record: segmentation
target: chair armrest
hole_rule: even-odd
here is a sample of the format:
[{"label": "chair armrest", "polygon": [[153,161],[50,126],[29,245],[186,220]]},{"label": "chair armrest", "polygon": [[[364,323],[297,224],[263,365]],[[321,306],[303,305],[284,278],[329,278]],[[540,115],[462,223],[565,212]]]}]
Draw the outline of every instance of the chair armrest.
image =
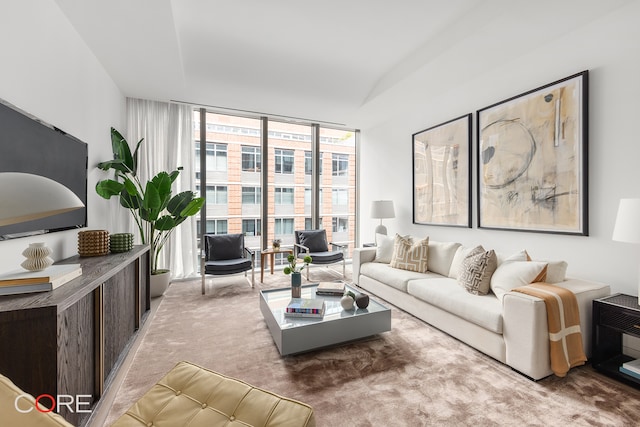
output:
[{"label": "chair armrest", "polygon": [[298,243],[294,243],[294,255],[297,257],[299,251],[298,248],[302,249],[302,250],[308,254],[310,252],[309,248],[305,246]]},{"label": "chair armrest", "polygon": [[250,255],[253,260],[254,260],[256,251],[249,249],[251,248],[244,247],[243,249]]},{"label": "chair armrest", "polygon": [[348,248],[348,243],[337,243],[329,242],[330,245],[338,247],[344,249]]}]

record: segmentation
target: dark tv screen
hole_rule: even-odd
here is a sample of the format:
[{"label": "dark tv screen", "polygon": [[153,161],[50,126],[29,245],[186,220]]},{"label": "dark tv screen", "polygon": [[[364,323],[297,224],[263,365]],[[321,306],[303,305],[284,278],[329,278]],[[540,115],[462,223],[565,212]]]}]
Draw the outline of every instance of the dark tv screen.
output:
[{"label": "dark tv screen", "polygon": [[[0,172],[21,172],[44,176],[60,183],[72,190],[85,203],[85,208],[40,219],[12,225],[0,226],[0,240],[84,227],[87,225],[87,183],[88,145],[63,131],[34,118],[5,102],[0,100]],[[12,203],[3,199],[0,203]]]}]

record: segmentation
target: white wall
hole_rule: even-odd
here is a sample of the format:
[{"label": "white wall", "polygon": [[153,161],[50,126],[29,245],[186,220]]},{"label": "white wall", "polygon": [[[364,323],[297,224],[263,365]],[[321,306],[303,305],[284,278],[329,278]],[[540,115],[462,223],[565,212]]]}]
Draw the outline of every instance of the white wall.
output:
[{"label": "white wall", "polygon": [[[110,126],[121,127],[125,122],[125,98],[52,0],[22,0],[4,3],[0,17],[0,51],[2,55],[2,64],[0,68],[0,97],[21,109],[73,135],[89,145],[88,195],[88,229],[110,229],[112,225],[110,213],[110,203],[98,197],[93,189],[97,181],[105,176],[94,167],[98,162],[111,158]],[[23,238],[0,242],[0,273],[18,268],[23,259],[21,252],[30,242],[45,241],[54,251],[53,259],[57,260],[77,254],[77,231],[66,231],[40,236]]]},{"label": "white wall", "polygon": [[[587,25],[581,24],[551,38],[545,36],[544,21],[539,21],[539,41],[524,13],[521,22],[495,20],[487,23],[470,37],[459,41],[451,49],[432,58],[419,69],[363,106],[362,110],[376,122],[362,128],[361,165],[361,242],[372,241],[376,221],[367,217],[372,199],[394,199],[397,218],[383,221],[391,234],[398,232],[430,237],[440,241],[457,241],[468,245],[481,243],[487,249],[508,252],[526,248],[533,258],[564,259],[569,263],[568,275],[589,278],[610,284],[614,291],[637,295],[640,247],[611,240],[619,198],[640,196],[640,137],[636,128],[640,123],[640,57],[638,53],[640,1],[620,1],[618,9],[593,18]],[[412,224],[412,134],[416,132],[587,69],[590,73],[589,130],[589,237],[477,229],[475,126],[474,113],[473,168],[473,229],[417,225]]]}]

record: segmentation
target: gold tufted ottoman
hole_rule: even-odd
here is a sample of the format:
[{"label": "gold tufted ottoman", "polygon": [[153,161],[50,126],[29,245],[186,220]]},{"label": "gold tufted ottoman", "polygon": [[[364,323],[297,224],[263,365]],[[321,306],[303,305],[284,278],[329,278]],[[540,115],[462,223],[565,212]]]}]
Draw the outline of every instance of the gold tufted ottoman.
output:
[{"label": "gold tufted ottoman", "polygon": [[179,363],[169,372],[112,425],[112,427],[138,426],[169,426],[173,427],[184,426],[194,427],[231,426],[253,426],[274,427],[315,426],[315,418],[313,410],[309,405],[259,389],[241,381],[230,378],[184,361]]}]

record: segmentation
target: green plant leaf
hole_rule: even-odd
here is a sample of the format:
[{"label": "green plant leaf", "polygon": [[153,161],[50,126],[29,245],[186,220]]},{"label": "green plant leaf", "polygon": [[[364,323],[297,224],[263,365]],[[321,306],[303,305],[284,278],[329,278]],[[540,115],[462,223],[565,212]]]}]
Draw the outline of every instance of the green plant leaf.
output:
[{"label": "green plant leaf", "polygon": [[112,196],[120,194],[124,186],[122,183],[109,179],[100,181],[96,184],[96,190],[97,194],[106,199],[110,199]]},{"label": "green plant leaf", "polygon": [[129,195],[134,196],[139,196],[138,190],[134,182],[129,178],[125,178],[124,183],[124,187]]},{"label": "green plant leaf", "polygon": [[137,173],[138,161],[139,155],[139,151],[142,141],[143,143],[144,138],[141,138],[136,145],[135,152],[134,150],[132,161],[133,159],[133,167],[131,172],[134,177]]},{"label": "green plant leaf", "polygon": [[146,186],[142,206],[146,211],[146,221],[155,221],[159,216],[162,204],[162,200],[159,192],[156,186],[153,181],[149,181]]},{"label": "green plant leaf", "polygon": [[98,163],[97,167],[101,169],[106,171],[110,169],[120,170],[121,171],[126,172],[126,168],[124,167],[123,162],[121,159],[114,159],[116,160],[112,160]]},{"label": "green plant leaf", "polygon": [[120,194],[120,203],[123,207],[136,210],[140,208],[141,202],[140,198],[136,191],[136,194],[131,194],[125,189],[123,189]]},{"label": "green plant leaf", "polygon": [[114,150],[114,159],[121,159],[124,167],[126,167],[128,171],[134,171],[134,164],[132,155],[128,144],[125,138],[115,129],[111,127],[112,143],[112,147]]},{"label": "green plant leaf", "polygon": [[177,225],[174,220],[170,215],[164,215],[156,220],[155,223],[155,228],[158,230],[163,231],[167,231],[171,230]]}]

